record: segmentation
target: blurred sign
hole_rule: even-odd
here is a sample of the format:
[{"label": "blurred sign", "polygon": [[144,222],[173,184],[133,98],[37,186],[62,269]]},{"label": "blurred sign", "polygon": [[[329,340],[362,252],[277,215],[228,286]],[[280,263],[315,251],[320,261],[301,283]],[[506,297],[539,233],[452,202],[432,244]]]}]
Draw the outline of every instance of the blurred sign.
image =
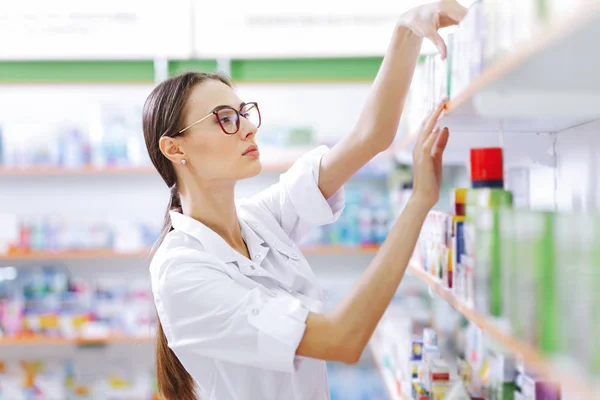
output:
[{"label": "blurred sign", "polygon": [[426,1],[420,0],[380,0],[358,1],[336,0],[307,0],[291,2],[278,0],[231,0],[218,6],[199,0],[194,0],[194,40],[195,55],[202,58],[309,57],[379,56],[384,54],[399,16],[407,10]]},{"label": "blurred sign", "polygon": [[0,9],[0,59],[26,60],[37,59],[136,59],[161,58],[188,58],[192,53],[191,8],[191,0],[112,0],[92,1],[70,0],[22,0],[7,2]]}]

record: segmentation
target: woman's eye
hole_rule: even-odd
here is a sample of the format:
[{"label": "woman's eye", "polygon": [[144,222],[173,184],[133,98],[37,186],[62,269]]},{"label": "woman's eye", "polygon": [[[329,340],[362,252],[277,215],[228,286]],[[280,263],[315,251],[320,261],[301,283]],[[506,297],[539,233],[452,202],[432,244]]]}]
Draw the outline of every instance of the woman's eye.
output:
[{"label": "woman's eye", "polygon": [[229,117],[222,117],[220,120],[221,123],[224,124],[229,123],[231,122],[231,118]]}]

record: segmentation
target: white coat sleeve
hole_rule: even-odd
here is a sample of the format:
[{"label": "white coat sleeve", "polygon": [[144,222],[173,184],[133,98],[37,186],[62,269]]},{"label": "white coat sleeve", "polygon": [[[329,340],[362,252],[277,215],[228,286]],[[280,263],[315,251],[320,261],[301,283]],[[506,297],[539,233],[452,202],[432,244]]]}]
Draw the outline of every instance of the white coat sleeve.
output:
[{"label": "white coat sleeve", "polygon": [[345,202],[345,195],[343,187],[333,194],[329,199],[325,199],[318,186],[321,158],[330,149],[326,146],[321,146],[304,155],[285,173],[281,175],[279,182],[255,196],[250,201],[271,213],[276,219],[290,238],[297,242],[305,235],[310,228],[335,222],[342,213]]},{"label": "white coat sleeve", "polygon": [[206,357],[265,369],[289,372],[293,371],[296,350],[305,331],[305,323],[309,312],[297,299],[287,294],[272,295],[257,288],[249,289],[234,281],[225,271],[219,260],[202,251],[178,248],[176,257],[163,256],[161,265],[154,264],[153,291],[159,317],[169,345],[187,370],[192,372],[198,357]]}]

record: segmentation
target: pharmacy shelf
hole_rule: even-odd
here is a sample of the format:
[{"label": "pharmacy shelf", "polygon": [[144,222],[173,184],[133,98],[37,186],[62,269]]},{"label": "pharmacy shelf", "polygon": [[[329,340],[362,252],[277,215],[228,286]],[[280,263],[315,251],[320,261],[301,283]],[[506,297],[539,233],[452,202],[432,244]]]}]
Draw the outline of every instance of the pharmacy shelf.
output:
[{"label": "pharmacy shelf", "polygon": [[[50,166],[46,167],[41,166],[37,167],[0,167],[0,177],[4,176],[11,177],[34,177],[38,176],[42,177],[55,176],[87,176],[92,175],[96,176],[100,175],[157,175],[156,169],[152,166],[145,166],[97,167],[89,166],[78,168],[68,168],[57,166]],[[290,162],[280,162],[278,163],[269,163],[263,164],[262,169],[265,172],[284,172],[293,164]]]},{"label": "pharmacy shelf", "polygon": [[67,251],[51,252],[44,251],[40,252],[23,252],[6,254],[0,255],[0,261],[4,260],[8,260],[12,261],[17,260],[55,260],[78,259],[95,259],[118,258],[142,258],[149,257],[149,251],[129,252],[119,252],[108,249],[100,249],[96,250]]},{"label": "pharmacy shelf", "polygon": [[383,365],[383,355],[378,345],[374,339],[370,339],[369,346],[378,369],[384,381],[390,400],[411,400],[411,397],[404,393],[399,390],[398,386],[394,377],[389,369]]},{"label": "pharmacy shelf", "polygon": [[150,336],[134,336],[116,335],[107,337],[99,338],[84,337],[76,338],[31,337],[9,338],[0,338],[0,346],[43,346],[66,345],[74,345],[78,346],[95,345],[123,344],[144,343],[150,343],[155,339]]},{"label": "pharmacy shelf", "polygon": [[100,167],[89,166],[78,168],[68,168],[57,166],[33,166],[31,167],[8,167],[0,168],[0,176],[55,176],[100,175],[141,175],[156,174],[156,170],[151,166],[144,167],[128,166]]},{"label": "pharmacy shelf", "polygon": [[597,66],[600,62],[600,47],[595,43],[600,34],[600,2],[589,2],[574,13],[541,26],[531,40],[518,46],[515,51],[490,66],[457,96],[450,100],[441,123],[454,129],[473,132],[485,130],[498,131],[502,120],[504,130],[524,132],[554,132],[563,130],[600,117],[600,111],[597,106],[600,101],[600,82],[597,78]]},{"label": "pharmacy shelf", "polygon": [[576,399],[595,399],[600,398],[600,392],[595,391],[587,382],[579,377],[569,374],[557,367],[542,355],[533,347],[511,336],[497,326],[491,318],[482,315],[456,297],[432,276],[417,266],[411,264],[410,269],[411,273],[422,280],[438,295],[447,302],[467,319],[475,324],[508,350],[521,356],[526,365],[547,378],[551,381],[559,383],[563,388],[574,394]]},{"label": "pharmacy shelf", "polygon": [[[517,46],[512,52],[486,68],[481,75],[450,100],[439,121],[439,126],[447,126],[451,133],[443,162],[451,164],[468,162],[468,148],[504,145],[498,133],[515,132],[527,141],[525,133],[548,133],[562,131],[600,118],[600,81],[597,77],[597,67],[600,63],[600,48],[596,42],[600,34],[600,1],[588,2],[578,11],[542,25],[530,40]],[[395,148],[400,159],[408,159],[416,137],[416,127],[412,127],[411,133],[396,143]]]},{"label": "pharmacy shelf", "polygon": [[[33,260],[58,260],[77,259],[136,258],[150,258],[150,250],[135,252],[119,252],[108,249],[98,249],[100,250],[78,251],[48,252],[29,252],[5,254],[0,255],[0,261]],[[370,255],[375,254],[379,248],[378,246],[361,247],[316,245],[301,248],[303,255],[340,255],[344,254],[353,255]]]}]

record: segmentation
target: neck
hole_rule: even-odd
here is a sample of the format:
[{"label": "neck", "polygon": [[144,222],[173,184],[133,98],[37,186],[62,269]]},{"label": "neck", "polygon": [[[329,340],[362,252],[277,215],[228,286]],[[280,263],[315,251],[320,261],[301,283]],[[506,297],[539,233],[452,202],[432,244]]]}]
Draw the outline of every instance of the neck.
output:
[{"label": "neck", "polygon": [[180,194],[183,214],[191,217],[201,222],[222,237],[229,245],[235,249],[245,248],[245,244],[242,237],[234,200],[234,190],[235,182],[230,181],[224,182],[216,182],[194,182],[193,187],[180,186]]}]

